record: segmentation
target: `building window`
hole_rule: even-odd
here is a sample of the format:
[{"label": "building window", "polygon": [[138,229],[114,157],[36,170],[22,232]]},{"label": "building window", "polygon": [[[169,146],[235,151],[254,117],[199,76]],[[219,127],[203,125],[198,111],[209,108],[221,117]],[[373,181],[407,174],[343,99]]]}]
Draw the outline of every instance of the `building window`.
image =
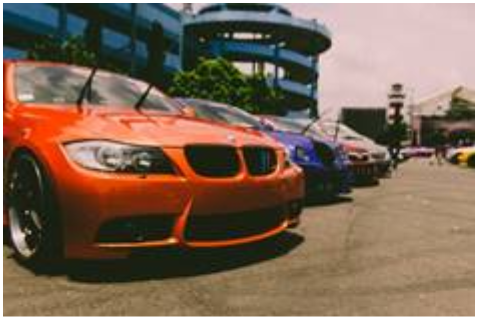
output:
[{"label": "building window", "polygon": [[103,38],[103,44],[105,44],[108,49],[120,49],[124,48],[130,44],[130,37],[118,32],[112,30],[108,28],[104,28],[102,32]]},{"label": "building window", "polygon": [[77,36],[83,35],[88,22],[84,19],[78,16],[72,14],[68,14],[67,26],[67,30],[68,34],[72,35]]},{"label": "building window", "polygon": [[3,59],[21,59],[26,57],[26,53],[25,51],[10,47],[6,46],[4,46],[3,49]]},{"label": "building window", "polygon": [[46,4],[9,4],[5,3],[3,6],[3,11],[9,13],[15,14],[23,18],[35,21],[36,22],[56,28],[58,27],[59,15],[58,9]]}]

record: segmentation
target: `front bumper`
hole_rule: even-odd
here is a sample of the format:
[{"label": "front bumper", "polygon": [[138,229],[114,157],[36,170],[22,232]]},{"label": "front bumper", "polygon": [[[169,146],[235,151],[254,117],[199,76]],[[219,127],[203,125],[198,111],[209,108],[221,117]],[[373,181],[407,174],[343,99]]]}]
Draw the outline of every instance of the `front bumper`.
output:
[{"label": "front bumper", "polygon": [[379,169],[377,163],[373,162],[362,162],[356,161],[351,163],[350,167],[352,175],[353,184],[358,186],[362,185],[375,184],[379,182]]},{"label": "front bumper", "polygon": [[388,160],[378,161],[377,166],[378,176],[381,178],[386,176],[390,174],[391,165],[391,161]]},{"label": "front bumper", "polygon": [[351,192],[352,175],[350,171],[346,168],[339,169],[331,168],[302,167],[305,175],[306,193],[307,197],[315,196],[336,196],[342,194],[347,194]]},{"label": "front bumper", "polygon": [[[133,249],[171,246],[196,247],[224,247],[255,242],[275,235],[298,223],[304,191],[303,173],[299,168],[292,166],[265,177],[252,177],[242,174],[236,177],[223,179],[205,178],[195,175],[180,159],[180,150],[173,150],[169,154],[181,169],[181,176],[157,176],[115,175],[86,171],[65,160],[57,163],[52,167],[55,189],[64,229],[63,233],[65,257],[77,259],[102,259],[127,257]],[[221,235],[207,237],[207,230],[201,221],[216,217],[224,221],[235,220],[226,227],[241,227],[246,219],[239,219],[243,216],[252,216],[252,223],[264,223],[250,232],[240,232],[232,228],[230,238],[222,231]],[[200,237],[189,235],[193,219],[202,232]],[[161,234],[155,233],[154,225],[164,225],[165,229],[155,229]]]}]

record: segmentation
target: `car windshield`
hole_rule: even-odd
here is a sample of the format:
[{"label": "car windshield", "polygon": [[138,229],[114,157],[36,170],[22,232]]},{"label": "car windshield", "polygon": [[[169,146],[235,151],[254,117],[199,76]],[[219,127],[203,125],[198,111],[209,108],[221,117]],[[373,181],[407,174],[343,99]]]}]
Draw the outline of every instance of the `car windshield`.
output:
[{"label": "car windshield", "polygon": [[295,133],[300,133],[303,131],[304,127],[298,123],[291,120],[275,117],[271,117],[270,119],[273,123],[277,130]]},{"label": "car windshield", "polygon": [[[82,90],[92,70],[84,68],[69,66],[50,66],[20,65],[16,68],[15,85],[17,100],[23,103],[33,104],[76,105]],[[89,105],[110,106],[125,108],[133,108],[139,100],[148,87],[147,83],[120,75],[103,71],[98,71],[93,80],[90,94],[86,97],[84,103]],[[156,110],[164,113],[181,114],[180,110],[161,92],[153,88],[142,105],[142,109]]]},{"label": "car windshield", "polygon": [[316,122],[309,126],[313,120],[297,119],[296,120],[284,118],[273,117],[272,120],[276,124],[278,129],[285,131],[302,134],[305,129],[307,129],[306,134],[314,138],[320,139],[328,136],[317,124]]},{"label": "car windshield", "polygon": [[183,101],[188,105],[192,107],[196,113],[196,116],[199,118],[226,123],[236,126],[240,126],[254,128],[262,128],[262,125],[260,121],[251,115],[235,107],[230,106],[218,103],[208,102],[204,101],[190,100]]}]

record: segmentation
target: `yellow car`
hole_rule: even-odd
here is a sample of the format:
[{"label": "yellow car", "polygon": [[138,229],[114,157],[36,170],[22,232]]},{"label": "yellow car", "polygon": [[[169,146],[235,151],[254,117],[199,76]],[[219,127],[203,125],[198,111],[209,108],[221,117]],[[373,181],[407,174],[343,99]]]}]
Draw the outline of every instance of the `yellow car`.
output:
[{"label": "yellow car", "polygon": [[475,166],[475,148],[468,148],[461,152],[460,153],[458,156],[458,161],[459,165],[465,165],[469,167],[474,168]]}]

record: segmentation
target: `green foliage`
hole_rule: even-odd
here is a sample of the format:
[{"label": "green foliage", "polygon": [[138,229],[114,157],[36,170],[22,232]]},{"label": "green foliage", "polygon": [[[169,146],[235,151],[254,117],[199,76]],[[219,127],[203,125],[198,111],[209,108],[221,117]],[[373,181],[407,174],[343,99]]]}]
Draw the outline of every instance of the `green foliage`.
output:
[{"label": "green foliage", "polygon": [[33,44],[31,48],[27,52],[27,58],[31,60],[40,61],[56,62],[69,64],[88,67],[98,66],[103,69],[112,71],[118,73],[126,74],[127,72],[125,68],[109,60],[107,61],[101,61],[100,57],[90,49],[84,37],[80,36],[70,36],[61,41],[54,37],[48,36]]},{"label": "green foliage", "polygon": [[398,122],[396,123],[392,123],[387,125],[384,130],[379,139],[379,142],[386,145],[400,145],[401,143],[409,138],[409,128],[407,123],[403,122]]},{"label": "green foliage", "polygon": [[451,120],[471,120],[475,119],[475,104],[470,103],[470,102],[459,99],[452,99],[450,109],[448,110],[445,117]]},{"label": "green foliage", "polygon": [[243,74],[227,60],[219,58],[211,60],[202,60],[196,68],[190,71],[186,71],[177,73],[169,90],[169,93],[174,96],[205,99],[228,104],[236,106],[252,113],[275,114],[281,110],[277,107],[280,105],[281,95],[275,90],[269,87],[264,76],[247,76]]},{"label": "green foliage", "polygon": [[98,57],[92,52],[87,49],[84,39],[78,36],[67,37],[64,41],[60,41],[53,37],[48,36],[33,45],[27,52],[28,59],[34,60],[56,62],[60,62],[90,67],[95,65]]}]

